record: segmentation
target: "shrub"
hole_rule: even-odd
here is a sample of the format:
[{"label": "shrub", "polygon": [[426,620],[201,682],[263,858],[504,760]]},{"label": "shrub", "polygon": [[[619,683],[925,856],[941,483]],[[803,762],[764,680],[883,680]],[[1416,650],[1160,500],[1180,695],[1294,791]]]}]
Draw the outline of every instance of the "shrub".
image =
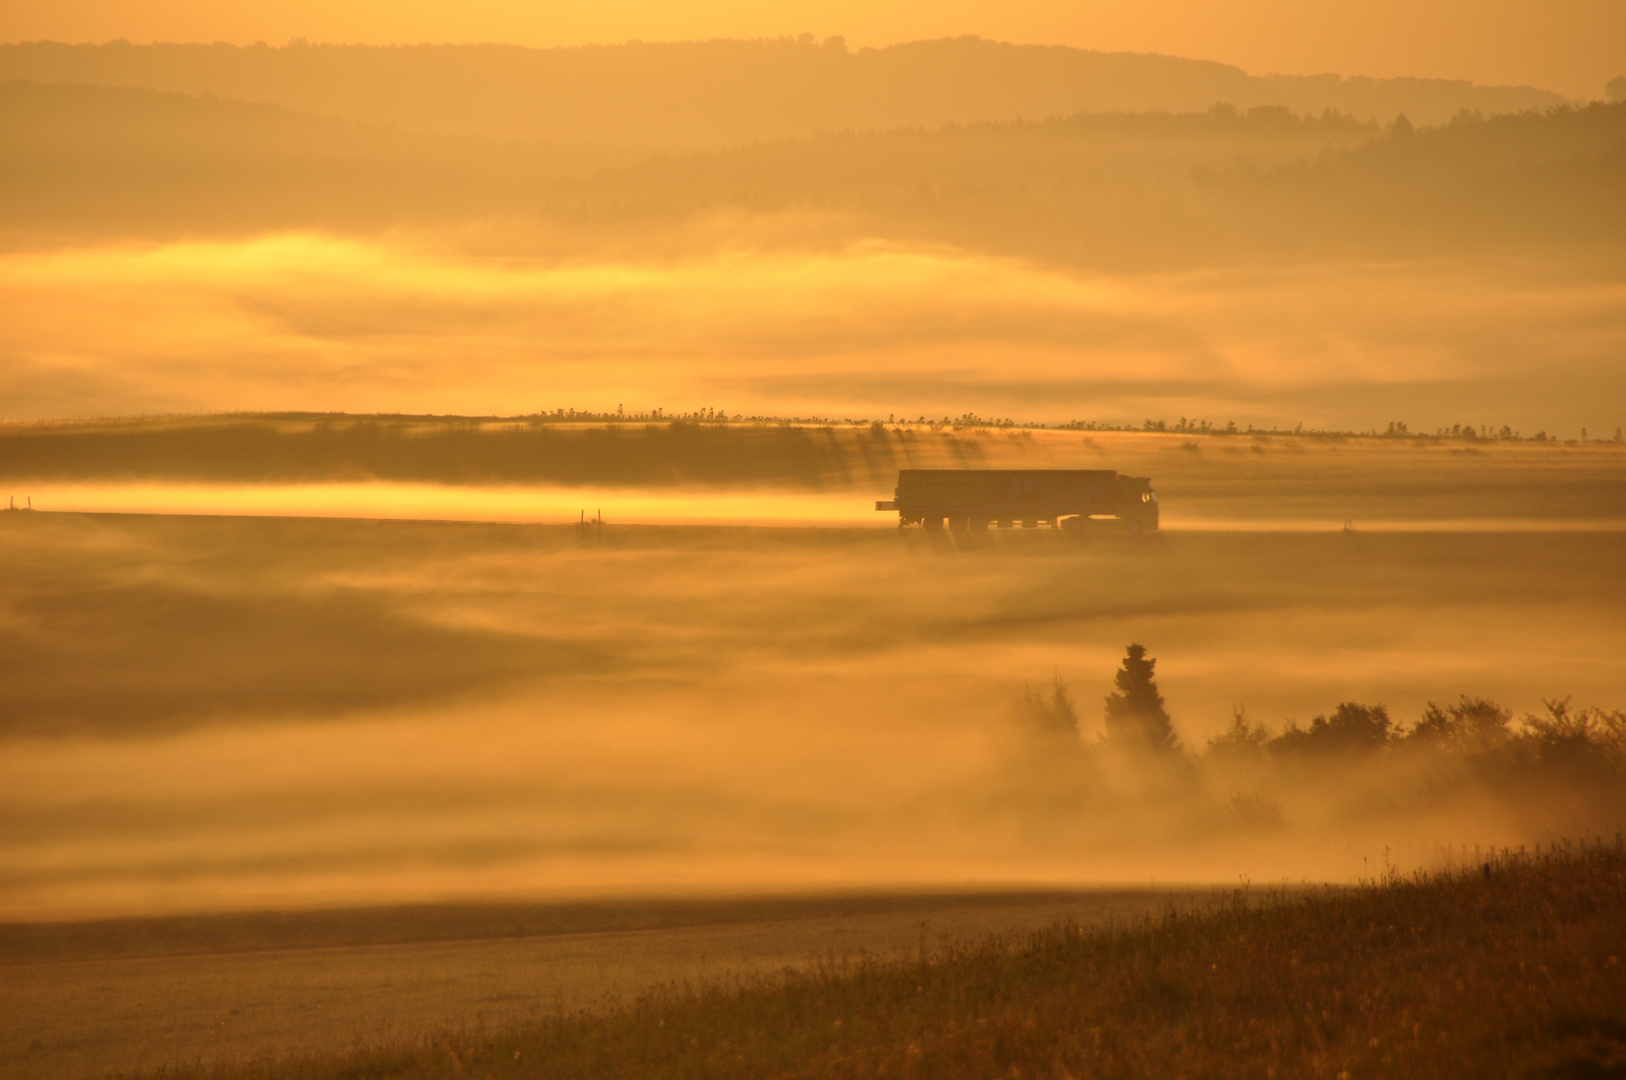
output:
[{"label": "shrub", "polygon": [[1384,705],[1367,706],[1352,702],[1339,703],[1330,717],[1316,716],[1307,730],[1291,723],[1282,734],[1269,742],[1272,753],[1280,756],[1321,757],[1336,755],[1369,754],[1383,749],[1390,742],[1393,725]]},{"label": "shrub", "polygon": [[1458,703],[1443,708],[1432,702],[1428,703],[1423,716],[1407,736],[1410,741],[1438,749],[1462,753],[1483,753],[1504,746],[1510,736],[1511,711],[1487,699],[1462,695]]}]

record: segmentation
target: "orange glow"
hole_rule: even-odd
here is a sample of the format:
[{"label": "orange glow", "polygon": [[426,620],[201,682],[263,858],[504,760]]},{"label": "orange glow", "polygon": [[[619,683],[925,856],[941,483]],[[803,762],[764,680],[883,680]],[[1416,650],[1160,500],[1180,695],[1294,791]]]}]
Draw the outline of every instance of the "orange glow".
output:
[{"label": "orange glow", "polygon": [[[383,482],[243,485],[141,482],[111,483],[23,481],[34,509],[54,512],[258,516],[567,524],[602,519],[610,529],[622,525],[795,526],[896,529],[896,515],[873,511],[871,495],[885,495],[885,488],[814,493],[804,491],[497,486],[464,486]],[[1299,509],[1268,505],[1224,508],[1231,514],[1220,516],[1176,502],[1159,525],[1163,531],[1316,533],[1341,530],[1345,520],[1323,516],[1319,505]],[[1362,532],[1626,532],[1626,518],[1483,517],[1360,519]]]},{"label": "orange glow", "polygon": [[[0,398],[11,418],[243,409],[508,414],[567,406],[603,411],[716,407],[730,414],[957,415],[968,410],[1056,422],[1078,417],[1137,423],[1141,417],[1187,415],[1248,422],[1363,427],[1384,421],[1367,403],[1378,390],[1416,425],[1455,422],[1451,404],[1469,384],[1499,422],[1568,428],[1576,401],[1546,398],[1526,358],[1539,348],[1582,378],[1621,389],[1617,358],[1626,346],[1626,283],[1562,280],[1516,262],[1381,264],[1111,276],[947,249],[868,243],[828,252],[717,250],[679,259],[563,260],[461,256],[418,245],[285,233],[246,241],[98,247],[0,254],[0,349],[15,359],[0,375]],[[1594,428],[1607,430],[1607,400],[1597,399]]]},{"label": "orange glow", "polygon": [[583,513],[590,522],[599,516],[611,525],[642,524],[896,526],[895,516],[875,513],[861,493],[779,493],[752,489],[733,492],[471,486],[377,483],[223,485],[141,484],[31,484],[34,509],[73,512],[240,515],[546,523],[576,523]]},{"label": "orange glow", "polygon": [[[1571,1024],[1498,946],[1519,909],[1539,922],[1557,881],[1597,898],[1611,889],[1598,839],[1626,810],[1626,0],[885,1],[5,0],[0,13],[0,962],[0,1074],[349,1073],[420,1061],[424,1075],[575,1074],[556,1051],[620,1061],[591,1025],[601,1004],[640,1067],[809,1069],[808,1046],[850,1071],[929,1071],[951,1061],[1077,1071],[1220,1042],[1363,1075],[1429,1041],[1466,963],[1509,1011],[1474,1037],[1488,1062],[1516,1028],[1539,1071],[1609,1034]],[[1516,933],[1542,972],[1619,982],[1604,901],[1573,899],[1577,934]],[[1070,980],[1105,954],[1074,932],[1110,920],[1115,1014],[1092,1021]],[[1258,993],[1224,973],[1261,946],[1295,971]],[[1407,978],[1424,956],[1439,984],[1409,997],[1327,974]],[[1086,898],[1087,920],[1037,950],[1017,935]],[[812,982],[780,984],[795,941],[819,949]],[[907,1053],[871,1038],[887,1008],[908,1028]],[[927,948],[989,931],[1009,955]],[[1306,907],[1285,883],[1355,883]],[[853,1012],[845,971],[888,1003]],[[1037,998],[1006,976],[1043,959]],[[971,1011],[939,1025],[923,1005],[953,1000]],[[1431,896],[1432,914],[1382,917]]]}]

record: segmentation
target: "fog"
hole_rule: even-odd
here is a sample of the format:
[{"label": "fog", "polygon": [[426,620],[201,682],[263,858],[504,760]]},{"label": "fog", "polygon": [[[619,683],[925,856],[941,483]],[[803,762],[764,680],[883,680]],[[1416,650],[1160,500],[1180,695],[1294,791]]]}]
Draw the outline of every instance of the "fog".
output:
[{"label": "fog", "polygon": [[[1621,820],[1626,300],[1626,106],[1446,79],[1270,76],[1205,61],[955,39],[868,49],[812,37],[582,48],[14,44],[0,47],[0,481],[25,512],[0,514],[0,919],[488,899],[1323,880],[1443,864],[1453,844],[1543,844]],[[910,467],[1111,469],[1153,481],[1164,527],[1153,536],[1029,529],[928,535],[871,509]],[[1104,700],[1132,642],[1153,655],[1178,749],[1148,759],[1107,735]]]},{"label": "fog", "polygon": [[[1401,724],[1466,692],[1541,714],[1543,696],[1613,709],[1618,703],[1619,526],[1602,532],[1414,531],[1172,531],[1147,545],[1106,537],[1080,545],[1048,531],[942,543],[898,530],[537,526],[37,514],[6,517],[5,719],[6,914],[11,917],[506,896],[568,896],[1011,884],[1354,877],[1384,855],[1405,866],[1437,865],[1444,841],[1529,844],[1589,827],[1618,785],[1539,784],[1512,792],[1448,762],[1419,770],[1406,748],[1339,766],[1337,782],[1269,781],[1264,825],[1235,808],[1261,784],[1206,764],[1196,785],[1102,760],[1100,702],[1127,641],[1150,642],[1178,736],[1192,753],[1228,727],[1235,705],[1274,731],[1350,700],[1386,705]],[[1059,676],[1074,695],[1081,733],[1060,742],[1024,718],[1022,694]],[[1619,476],[1611,453],[1592,482]],[[1539,479],[1523,496],[1547,509]]]}]

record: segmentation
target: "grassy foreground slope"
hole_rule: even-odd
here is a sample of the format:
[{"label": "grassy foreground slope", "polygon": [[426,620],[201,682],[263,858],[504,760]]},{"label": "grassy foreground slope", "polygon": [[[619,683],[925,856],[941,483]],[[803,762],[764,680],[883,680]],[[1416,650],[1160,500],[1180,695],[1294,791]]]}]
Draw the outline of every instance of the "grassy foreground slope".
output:
[{"label": "grassy foreground slope", "polygon": [[1499,862],[1488,870],[1395,882],[1251,907],[1240,896],[1201,915],[1178,915],[1101,933],[1062,925],[1017,943],[995,941],[912,960],[833,964],[744,984],[656,992],[608,1016],[561,1016],[537,1025],[494,1033],[449,1032],[409,1043],[270,1062],[170,1072],[171,1076],[425,1077],[896,1076],[963,1077],[1212,1076],[1264,1077],[1619,1076],[1626,1063],[1626,919],[1626,859],[1617,849]]}]

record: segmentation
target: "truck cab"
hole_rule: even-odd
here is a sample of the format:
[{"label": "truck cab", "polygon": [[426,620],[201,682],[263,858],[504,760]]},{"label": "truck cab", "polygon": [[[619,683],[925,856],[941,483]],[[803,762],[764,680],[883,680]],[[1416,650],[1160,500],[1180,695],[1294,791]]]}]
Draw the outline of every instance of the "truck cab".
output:
[{"label": "truck cab", "polygon": [[1159,526],[1159,507],[1157,495],[1152,489],[1150,478],[1119,475],[1117,479],[1118,493],[1117,515],[1130,531],[1156,531]]}]

